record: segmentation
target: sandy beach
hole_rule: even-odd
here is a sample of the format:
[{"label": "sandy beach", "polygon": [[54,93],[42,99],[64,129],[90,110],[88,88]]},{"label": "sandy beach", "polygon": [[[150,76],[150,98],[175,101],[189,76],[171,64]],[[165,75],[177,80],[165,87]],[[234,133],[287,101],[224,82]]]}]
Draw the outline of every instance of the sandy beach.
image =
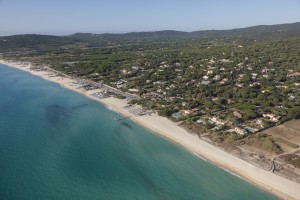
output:
[{"label": "sandy beach", "polygon": [[54,75],[52,71],[39,71],[31,70],[30,65],[24,65],[19,63],[7,62],[0,60],[0,64],[4,64],[13,67],[29,72],[34,75],[39,76],[49,81],[55,82],[68,89],[75,91],[106,105],[114,111],[129,117],[134,121],[143,126],[149,129],[155,133],[174,142],[195,153],[209,161],[245,179],[267,191],[272,193],[284,199],[300,199],[300,184],[281,177],[271,172],[256,167],[249,163],[223,151],[220,149],[206,142],[191,134],[168,119],[155,114],[139,116],[134,114],[127,108],[127,100],[123,99],[119,99],[111,97],[107,98],[99,99],[91,95],[94,91],[86,91],[82,88],[78,87],[75,80],[70,77],[63,77]]}]

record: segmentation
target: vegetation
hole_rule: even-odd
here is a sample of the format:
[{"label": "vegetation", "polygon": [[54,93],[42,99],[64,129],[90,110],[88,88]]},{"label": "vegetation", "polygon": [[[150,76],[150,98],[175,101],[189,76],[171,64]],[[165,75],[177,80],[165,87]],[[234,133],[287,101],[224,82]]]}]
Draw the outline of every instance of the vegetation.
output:
[{"label": "vegetation", "polygon": [[294,148],[295,149],[299,148],[299,145],[293,143],[282,138],[274,138],[275,141],[279,143],[282,143],[289,146],[290,147]]},{"label": "vegetation", "polygon": [[[132,103],[142,104],[145,108],[156,110],[160,115],[170,117],[177,121],[186,121],[188,125],[198,127],[200,123],[208,130],[214,130],[224,134],[238,126],[249,133],[275,125],[300,116],[300,97],[299,93],[300,71],[300,23],[289,24],[272,26],[261,26],[225,31],[200,31],[191,33],[171,31],[119,34],[87,34],[81,33],[60,37],[56,36],[24,35],[4,37],[0,37],[0,50],[2,58],[23,61],[27,61],[42,65],[49,65],[53,68],[71,75],[102,82],[124,91],[131,89],[137,89],[140,98],[134,99]],[[264,145],[269,149],[279,151],[272,139],[262,137],[255,142],[260,145]],[[180,116],[177,120],[172,115],[177,112]],[[236,135],[233,139],[237,140],[244,137]]]},{"label": "vegetation", "polygon": [[291,154],[286,155],[284,157],[285,161],[286,161],[294,166],[294,167],[299,168],[300,168],[300,156]]}]

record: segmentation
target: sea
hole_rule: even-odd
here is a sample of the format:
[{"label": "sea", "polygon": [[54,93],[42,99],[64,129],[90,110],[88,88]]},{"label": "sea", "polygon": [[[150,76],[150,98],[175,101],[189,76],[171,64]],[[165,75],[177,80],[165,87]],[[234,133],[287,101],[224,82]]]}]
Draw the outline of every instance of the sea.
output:
[{"label": "sea", "polygon": [[0,64],[0,200],[242,200],[273,200],[278,198],[271,194],[264,191],[244,180],[200,158],[181,147],[140,126],[129,119],[118,121],[114,119],[122,117],[103,105],[75,92],[67,90],[58,84],[50,82],[26,72]]}]

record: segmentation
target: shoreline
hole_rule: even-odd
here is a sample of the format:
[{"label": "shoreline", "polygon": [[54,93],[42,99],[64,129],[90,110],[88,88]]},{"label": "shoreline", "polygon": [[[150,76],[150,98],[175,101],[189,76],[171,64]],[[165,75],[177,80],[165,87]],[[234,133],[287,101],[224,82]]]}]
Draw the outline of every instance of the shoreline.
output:
[{"label": "shoreline", "polygon": [[78,87],[78,85],[74,84],[75,80],[70,77],[50,76],[54,72],[46,71],[35,71],[30,69],[30,65],[20,65],[17,63],[0,60],[0,64],[6,65],[25,71],[49,81],[57,83],[63,87],[79,93],[87,97],[105,105],[109,109],[126,117],[130,117],[133,121],[146,128],[152,132],[183,147],[196,156],[205,161],[211,162],[226,171],[257,186],[262,189],[283,199],[300,199],[300,184],[279,176],[271,172],[261,169],[218,148],[200,139],[196,136],[190,134],[184,129],[165,117],[162,117],[155,114],[141,116],[137,116],[131,113],[127,109],[123,108],[128,105],[126,99],[119,99],[111,97],[101,99],[91,96],[90,92]]}]

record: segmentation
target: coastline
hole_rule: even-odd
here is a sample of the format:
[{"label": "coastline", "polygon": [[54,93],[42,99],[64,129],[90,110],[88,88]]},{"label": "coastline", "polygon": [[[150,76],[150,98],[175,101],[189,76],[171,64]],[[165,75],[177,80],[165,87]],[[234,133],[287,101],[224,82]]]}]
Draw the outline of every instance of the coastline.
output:
[{"label": "coastline", "polygon": [[265,190],[278,196],[284,199],[300,199],[300,184],[291,181],[283,178],[277,175],[254,166],[249,163],[234,156],[200,139],[196,136],[190,134],[185,130],[166,118],[154,114],[141,116],[137,116],[131,113],[127,109],[123,108],[127,105],[127,100],[109,97],[104,99],[99,99],[90,95],[90,93],[81,88],[78,88],[76,85],[72,84],[75,80],[67,77],[51,76],[54,72],[44,71],[37,71],[31,70],[29,65],[25,66],[22,66],[12,62],[6,62],[0,59],[0,64],[4,64],[30,73],[41,77],[49,81],[55,82],[66,88],[82,94],[107,106],[116,112],[124,116],[129,117],[135,122],[141,125],[155,133],[184,147],[192,153],[219,166],[230,173],[243,178]]}]

